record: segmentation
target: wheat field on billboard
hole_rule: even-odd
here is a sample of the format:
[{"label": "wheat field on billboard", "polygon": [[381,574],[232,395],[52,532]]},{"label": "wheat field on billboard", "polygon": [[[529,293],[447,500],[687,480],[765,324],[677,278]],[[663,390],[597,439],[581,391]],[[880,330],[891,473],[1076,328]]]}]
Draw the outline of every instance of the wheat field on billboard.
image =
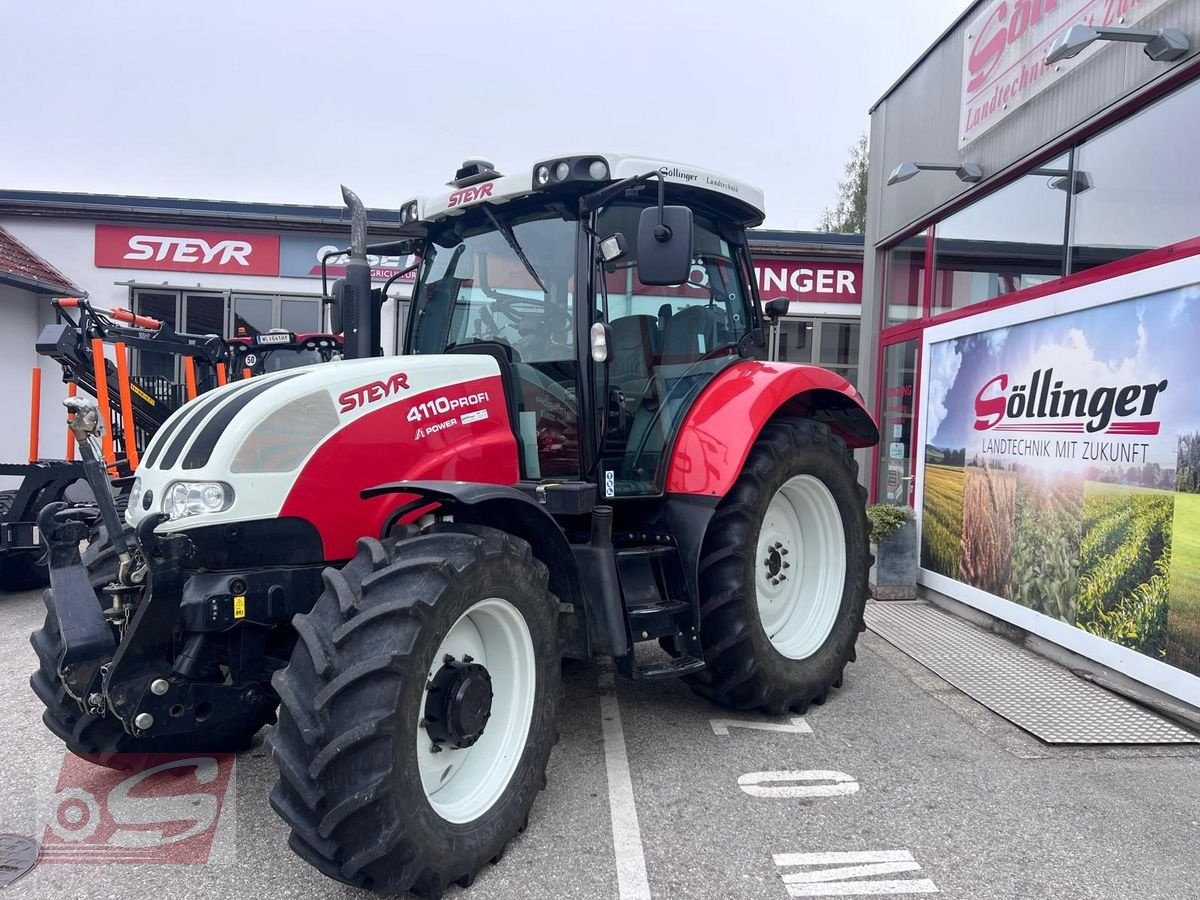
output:
[{"label": "wheat field on billboard", "polygon": [[951,578],[958,577],[962,541],[964,486],[964,469],[960,467],[926,464],[923,500],[921,545],[921,564],[925,568]]}]

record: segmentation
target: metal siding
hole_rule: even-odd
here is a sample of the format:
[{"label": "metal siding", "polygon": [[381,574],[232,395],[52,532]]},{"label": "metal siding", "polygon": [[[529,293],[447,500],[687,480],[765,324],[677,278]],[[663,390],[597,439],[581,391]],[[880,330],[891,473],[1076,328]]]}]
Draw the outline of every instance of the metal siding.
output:
[{"label": "metal siding", "polygon": [[901,161],[979,163],[988,177],[971,190],[984,193],[998,173],[1077,130],[1106,109],[1195,60],[1200,49],[1200,0],[1175,0],[1137,23],[1136,28],[1177,27],[1192,39],[1193,50],[1181,60],[1168,64],[1152,62],[1143,54],[1142,45],[1108,42],[1094,56],[1079,63],[1074,71],[1033,98],[959,152],[957,143],[966,22],[965,18],[877,107],[872,115],[871,168],[871,198],[876,200],[877,216],[868,219],[867,246],[874,246],[924,219],[968,189],[950,173],[924,173],[898,185],[886,187],[886,177]]}]

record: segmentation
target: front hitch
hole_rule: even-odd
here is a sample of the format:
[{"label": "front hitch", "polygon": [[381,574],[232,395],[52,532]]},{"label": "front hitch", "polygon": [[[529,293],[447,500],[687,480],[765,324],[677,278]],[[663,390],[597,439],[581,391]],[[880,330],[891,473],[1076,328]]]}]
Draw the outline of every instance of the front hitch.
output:
[{"label": "front hitch", "polygon": [[88,573],[80,558],[79,543],[88,537],[99,515],[95,509],[58,502],[43,507],[38,517],[38,526],[48,549],[49,572],[53,602],[51,606],[61,635],[62,652],[58,662],[58,674],[67,693],[78,702],[84,711],[94,714],[102,713],[104,708],[100,670],[112,657],[117,645],[113,631],[98,602]]}]

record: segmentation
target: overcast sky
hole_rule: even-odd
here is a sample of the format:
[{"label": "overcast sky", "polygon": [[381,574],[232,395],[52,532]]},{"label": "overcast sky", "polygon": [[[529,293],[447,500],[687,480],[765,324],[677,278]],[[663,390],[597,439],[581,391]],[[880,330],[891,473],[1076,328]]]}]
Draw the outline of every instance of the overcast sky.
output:
[{"label": "overcast sky", "polygon": [[334,204],[343,180],[371,206],[395,207],[410,196],[436,192],[466,156],[485,156],[507,174],[556,153],[611,149],[691,163],[758,183],[766,192],[769,226],[813,229],[823,208],[833,202],[849,146],[868,126],[868,108],[967,5],[967,0],[763,0],[488,2],[264,2],[43,2],[0,0],[6,38],[0,59],[6,123],[0,137],[0,187]]}]

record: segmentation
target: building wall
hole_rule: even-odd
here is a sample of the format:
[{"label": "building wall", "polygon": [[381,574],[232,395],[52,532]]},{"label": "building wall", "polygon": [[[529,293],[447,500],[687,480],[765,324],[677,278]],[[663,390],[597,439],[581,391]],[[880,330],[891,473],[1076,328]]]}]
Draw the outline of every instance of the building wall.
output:
[{"label": "building wall", "polygon": [[[3,325],[0,329],[0,384],[4,385],[6,399],[3,405],[6,426],[0,429],[0,462],[25,462],[28,456],[31,382],[31,371],[37,360],[33,347],[37,331],[37,305],[41,298],[31,292],[0,285],[0,307],[3,317]],[[17,488],[20,479],[0,478],[0,489]]]},{"label": "building wall", "polygon": [[[870,247],[919,221],[968,190],[985,191],[989,182],[1053,142],[1087,125],[1118,101],[1149,89],[1200,53],[1200,0],[1171,0],[1135,23],[1138,28],[1174,27],[1192,36],[1192,50],[1180,60],[1168,63],[1150,61],[1139,44],[1110,42],[1098,43],[1091,55],[1062,63],[1059,70],[1047,76],[1057,80],[963,148],[959,150],[959,116],[964,74],[964,49],[993,32],[976,35],[969,29],[981,13],[986,14],[998,0],[973,3],[966,17],[872,110],[870,186],[877,202],[869,212],[866,246]],[[951,173],[925,173],[887,188],[886,177],[897,165],[904,161],[976,163],[983,167],[985,181],[974,187],[962,183]]]}]

